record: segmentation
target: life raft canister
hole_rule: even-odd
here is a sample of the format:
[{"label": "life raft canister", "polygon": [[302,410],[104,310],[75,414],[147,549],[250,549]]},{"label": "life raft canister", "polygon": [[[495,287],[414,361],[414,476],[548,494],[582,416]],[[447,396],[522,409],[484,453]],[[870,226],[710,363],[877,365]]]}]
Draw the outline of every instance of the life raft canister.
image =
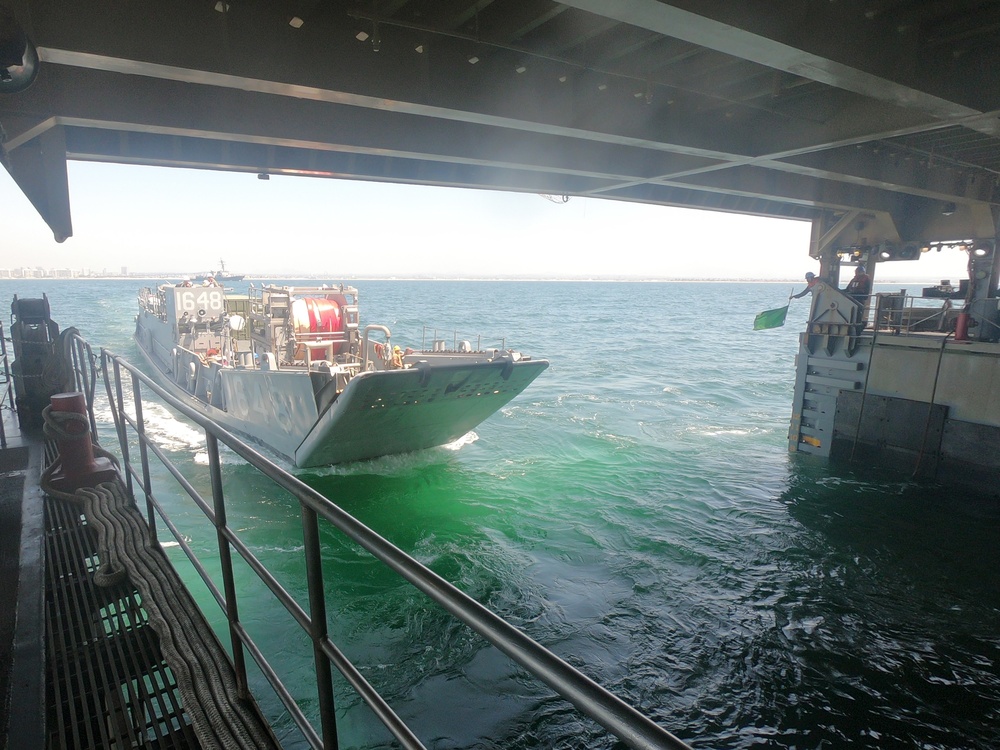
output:
[{"label": "life raft canister", "polygon": [[319,298],[303,298],[292,301],[291,310],[294,329],[296,333],[336,333],[342,331],[342,323],[340,307],[335,301]]}]

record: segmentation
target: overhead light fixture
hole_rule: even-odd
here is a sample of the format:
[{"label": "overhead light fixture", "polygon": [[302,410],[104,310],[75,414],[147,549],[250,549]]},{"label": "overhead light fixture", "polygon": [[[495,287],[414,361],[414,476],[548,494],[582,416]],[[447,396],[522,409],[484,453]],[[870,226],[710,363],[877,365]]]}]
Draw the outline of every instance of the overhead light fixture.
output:
[{"label": "overhead light fixture", "polygon": [[948,202],[943,205],[941,213],[945,216],[951,216],[956,212],[957,208],[956,204],[953,202]]},{"label": "overhead light fixture", "polygon": [[569,77],[565,74],[558,76],[558,81],[561,83],[566,83]]},{"label": "overhead light fixture", "polygon": [[519,65],[515,67],[515,71],[519,74],[522,74],[526,72],[527,68],[524,64],[519,64]]},{"label": "overhead light fixture", "polygon": [[414,49],[418,54],[422,54],[424,52],[425,48],[423,44],[418,44]]},{"label": "overhead light fixture", "polygon": [[469,63],[474,65],[478,63],[481,59],[477,56],[473,55],[467,58]]},{"label": "overhead light fixture", "polygon": [[0,5],[0,93],[16,93],[27,89],[37,76],[39,60],[36,48],[18,22],[12,11]]},{"label": "overhead light fixture", "polygon": [[215,11],[220,13],[224,13],[228,12],[230,7],[228,3],[223,2],[222,0],[218,0],[214,6]]},{"label": "overhead light fixture", "polygon": [[597,87],[599,91],[604,91],[608,88],[608,84],[601,82]]},{"label": "overhead light fixture", "polygon": [[270,179],[270,175],[267,173],[258,173],[257,175],[257,179],[260,180],[267,181]]},{"label": "overhead light fixture", "polygon": [[289,25],[293,28],[297,29],[301,28],[304,24],[304,20],[297,16],[293,16],[289,21]]},{"label": "overhead light fixture", "polygon": [[371,36],[365,31],[362,30],[357,32],[355,36],[356,39],[362,42],[367,41]]}]

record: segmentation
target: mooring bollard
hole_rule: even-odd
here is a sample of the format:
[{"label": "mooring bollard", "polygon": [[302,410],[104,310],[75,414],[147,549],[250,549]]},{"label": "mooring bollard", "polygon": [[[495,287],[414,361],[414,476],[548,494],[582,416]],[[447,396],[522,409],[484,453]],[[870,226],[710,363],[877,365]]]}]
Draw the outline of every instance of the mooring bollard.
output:
[{"label": "mooring bollard", "polygon": [[105,457],[95,457],[84,395],[78,391],[51,395],[49,408],[45,410],[45,434],[56,440],[59,452],[59,463],[50,480],[53,488],[66,492],[72,492],[82,487],[94,487],[101,482],[113,480],[117,476],[117,472],[111,460]]},{"label": "mooring bollard", "polygon": [[955,334],[954,341],[968,341],[968,331],[970,316],[968,312],[963,311],[958,313],[956,319]]}]

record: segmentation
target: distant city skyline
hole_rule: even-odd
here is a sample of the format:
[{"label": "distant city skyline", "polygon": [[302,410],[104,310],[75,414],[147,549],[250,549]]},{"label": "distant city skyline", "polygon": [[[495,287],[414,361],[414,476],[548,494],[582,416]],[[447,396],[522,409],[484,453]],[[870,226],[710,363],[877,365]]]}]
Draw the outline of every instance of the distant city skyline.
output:
[{"label": "distant city skyline", "polygon": [[[808,256],[810,223],[572,196],[564,205],[530,194],[276,176],[263,182],[251,174],[70,162],[69,174],[74,236],[60,244],[4,169],[0,169],[0,204],[3,208],[2,267],[128,270],[131,275],[195,274],[217,269],[223,259],[229,271],[258,277],[307,275],[337,278],[608,278],[682,280],[796,280],[819,265]],[[963,277],[966,259],[940,254],[909,263],[894,263],[878,270],[878,278],[934,280]]]}]

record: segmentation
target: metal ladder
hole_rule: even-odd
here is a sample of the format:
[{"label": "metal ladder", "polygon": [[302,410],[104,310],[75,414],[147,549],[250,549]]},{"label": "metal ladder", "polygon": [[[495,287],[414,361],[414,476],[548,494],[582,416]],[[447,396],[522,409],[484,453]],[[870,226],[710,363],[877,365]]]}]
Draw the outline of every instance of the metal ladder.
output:
[{"label": "metal ladder", "polygon": [[863,346],[864,309],[833,286],[821,283],[816,286],[807,330],[800,337],[799,351],[796,357],[796,378],[789,432],[789,450],[828,457],[832,446],[838,397],[842,390],[859,391],[864,387],[871,350],[871,346]]}]

